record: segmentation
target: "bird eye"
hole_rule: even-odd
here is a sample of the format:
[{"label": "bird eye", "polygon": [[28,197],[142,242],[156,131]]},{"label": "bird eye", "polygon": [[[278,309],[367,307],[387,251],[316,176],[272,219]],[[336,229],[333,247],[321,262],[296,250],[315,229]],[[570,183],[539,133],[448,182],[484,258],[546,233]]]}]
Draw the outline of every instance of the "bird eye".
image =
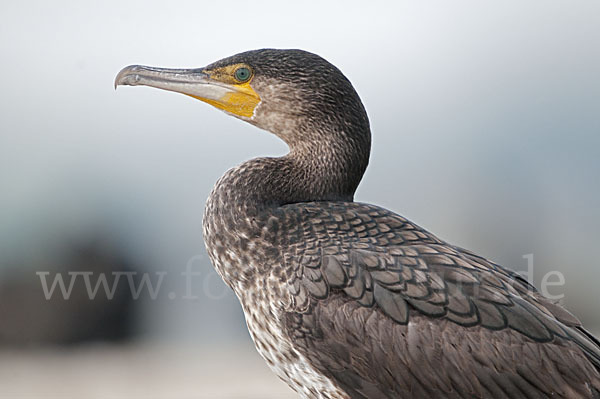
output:
[{"label": "bird eye", "polygon": [[251,75],[251,73],[249,69],[245,67],[239,67],[235,72],[235,77],[238,81],[243,82],[244,82],[248,81]]}]

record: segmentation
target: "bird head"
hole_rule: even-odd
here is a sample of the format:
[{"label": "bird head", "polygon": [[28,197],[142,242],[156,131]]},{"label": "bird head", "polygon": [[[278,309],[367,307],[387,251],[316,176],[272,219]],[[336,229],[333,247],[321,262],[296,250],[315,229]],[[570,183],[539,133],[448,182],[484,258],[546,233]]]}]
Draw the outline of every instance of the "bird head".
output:
[{"label": "bird head", "polygon": [[341,136],[352,136],[370,147],[370,133],[367,115],[358,95],[349,81],[340,70],[319,56],[302,50],[263,49],[245,52],[220,60],[202,68],[184,69],[169,69],[135,65],[129,66],[120,71],[115,80],[115,85],[146,86],[182,93],[209,104],[227,113],[275,134],[283,139],[291,147],[317,141],[323,142],[333,138],[339,143]]}]

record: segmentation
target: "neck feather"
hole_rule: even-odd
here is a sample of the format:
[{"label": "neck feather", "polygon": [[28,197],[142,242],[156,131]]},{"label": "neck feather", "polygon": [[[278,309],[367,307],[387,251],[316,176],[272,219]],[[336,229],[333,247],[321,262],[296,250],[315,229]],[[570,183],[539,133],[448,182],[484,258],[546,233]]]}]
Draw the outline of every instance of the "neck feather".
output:
[{"label": "neck feather", "polygon": [[279,206],[292,203],[318,201],[353,201],[354,194],[368,164],[370,144],[351,141],[345,142],[338,142],[332,143],[323,142],[303,145],[293,145],[287,155],[279,158],[259,158],[248,161],[228,171],[217,184],[211,196],[213,201],[218,201],[220,208],[227,208],[235,213],[254,213],[268,207]]}]

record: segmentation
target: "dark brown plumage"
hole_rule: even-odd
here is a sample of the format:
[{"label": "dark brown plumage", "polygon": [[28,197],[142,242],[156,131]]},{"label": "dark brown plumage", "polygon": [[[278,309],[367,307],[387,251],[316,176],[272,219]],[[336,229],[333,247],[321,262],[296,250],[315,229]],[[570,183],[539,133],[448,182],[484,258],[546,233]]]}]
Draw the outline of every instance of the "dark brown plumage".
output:
[{"label": "dark brown plumage", "polygon": [[[254,159],[228,171],[216,185],[207,202],[204,221],[205,243],[215,267],[240,299],[251,334],[261,355],[276,373],[304,398],[352,399],[407,398],[539,398],[543,397],[590,398],[600,397],[600,345],[572,314],[541,296],[521,277],[475,254],[449,244],[398,215],[376,206],[352,202],[354,193],[367,165],[370,147],[370,131],[367,117],[356,91],[338,69],[316,55],[297,50],[260,50],[235,55],[192,73],[220,77],[229,66],[241,65],[253,74],[248,83],[261,100],[249,117],[228,108],[221,108],[284,139],[291,149],[286,157]],[[120,74],[116,83],[158,85],[143,81],[143,69],[131,67]]]}]

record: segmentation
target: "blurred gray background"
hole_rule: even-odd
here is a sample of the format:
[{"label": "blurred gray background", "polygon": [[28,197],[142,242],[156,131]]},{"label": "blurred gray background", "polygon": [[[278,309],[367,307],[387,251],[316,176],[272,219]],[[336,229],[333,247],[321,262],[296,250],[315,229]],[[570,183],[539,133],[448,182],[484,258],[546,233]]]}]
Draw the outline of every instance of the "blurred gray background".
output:
[{"label": "blurred gray background", "polygon": [[[354,84],[369,113],[374,138],[371,163],[356,198],[392,209],[453,243],[475,251],[513,269],[526,272],[532,259],[532,278],[537,287],[548,272],[560,271],[566,283],[548,289],[593,331],[600,331],[599,292],[600,264],[595,253],[600,222],[600,1],[475,1],[318,2],[110,1],[101,2],[65,1],[1,2],[0,7],[0,188],[0,397],[294,398],[290,391],[267,370],[251,345],[237,300],[211,268],[202,241],[201,222],[204,203],[215,181],[230,167],[252,157],[285,154],[285,145],[272,136],[189,97],[147,88],[113,88],[113,78],[121,68],[131,63],[170,67],[199,67],[240,51],[265,47],[300,48],[320,54],[340,68]],[[46,272],[49,284],[59,271],[69,283],[68,271],[131,272],[138,284],[144,272],[155,282],[164,276],[155,298],[145,290],[133,301],[123,279],[115,298],[109,301],[101,291],[93,301],[85,297],[83,279],[75,283],[73,297],[64,301],[57,292],[45,301],[39,272]],[[195,272],[190,285],[182,274],[187,269]]]}]

